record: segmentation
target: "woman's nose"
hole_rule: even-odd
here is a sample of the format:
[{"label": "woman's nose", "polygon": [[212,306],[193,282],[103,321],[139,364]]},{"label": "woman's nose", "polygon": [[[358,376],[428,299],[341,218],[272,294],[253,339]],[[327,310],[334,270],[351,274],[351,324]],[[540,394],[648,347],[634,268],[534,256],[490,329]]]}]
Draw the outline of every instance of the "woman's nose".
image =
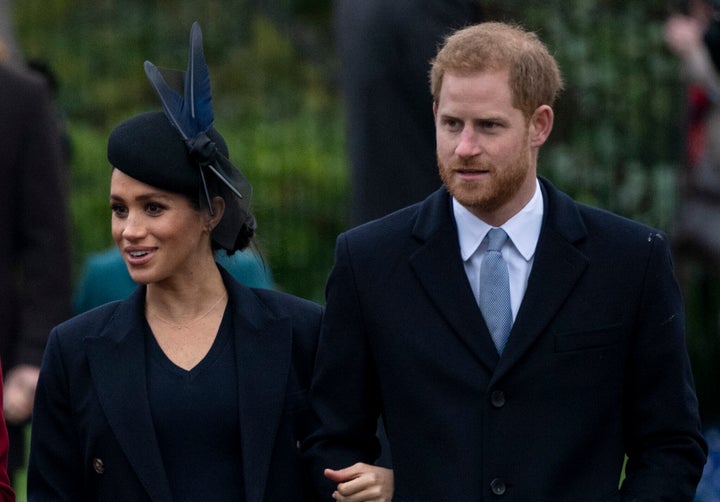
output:
[{"label": "woman's nose", "polygon": [[130,213],[125,220],[125,225],[122,231],[122,236],[129,240],[137,239],[143,237],[146,233],[146,228],[143,223],[143,219],[136,214]]}]

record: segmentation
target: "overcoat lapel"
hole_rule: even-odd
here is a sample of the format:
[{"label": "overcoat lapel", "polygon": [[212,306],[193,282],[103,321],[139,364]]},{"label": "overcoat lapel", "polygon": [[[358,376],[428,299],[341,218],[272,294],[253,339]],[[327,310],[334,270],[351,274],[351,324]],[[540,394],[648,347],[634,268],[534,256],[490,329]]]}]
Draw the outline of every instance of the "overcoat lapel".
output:
[{"label": "overcoat lapel", "polygon": [[470,350],[490,372],[494,369],[498,360],[498,355],[490,336],[467,279],[462,262],[455,221],[451,211],[450,199],[445,189],[440,189],[422,204],[413,232],[414,237],[419,240],[420,246],[410,258],[411,265],[418,279],[436,307],[453,329],[456,334]]},{"label": "overcoat lapel", "polygon": [[171,501],[171,492],[156,440],[147,394],[142,308],[144,301],[144,288],[138,288],[130,298],[120,303],[115,313],[99,336],[85,338],[91,372],[101,406],[119,444],[152,500],[157,501]]},{"label": "overcoat lapel", "polygon": [[543,332],[569,295],[588,264],[588,259],[576,246],[577,242],[585,237],[586,230],[575,204],[570,198],[541,178],[541,185],[545,202],[545,215],[526,292],[514,324],[507,344],[490,383],[491,385],[504,375],[523,355]]},{"label": "overcoat lapel", "polygon": [[540,182],[545,202],[545,216],[527,289],[502,358],[498,355],[468,283],[460,254],[457,232],[448,194],[442,189],[436,192],[422,204],[413,232],[420,245],[410,259],[411,265],[427,293],[458,336],[493,374],[490,386],[506,373],[532,345],[558,311],[587,266],[588,260],[576,247],[576,243],[585,237],[586,231],[574,201],[541,178]]},{"label": "overcoat lapel", "polygon": [[289,318],[278,318],[271,314],[251,290],[235,283],[229,283],[237,306],[243,306],[235,309],[233,324],[236,333],[235,344],[239,387],[238,391],[239,401],[242,457],[247,502],[259,502],[263,500],[268,479],[272,452],[284,407],[292,350],[292,326]]},{"label": "overcoat lapel", "polygon": [[[235,341],[243,464],[247,502],[262,502],[266,488],[275,438],[283,411],[292,350],[292,326],[289,318],[277,318],[268,310],[251,290],[228,279],[227,272],[222,271],[233,300],[233,325],[236,336]],[[147,394],[142,312],[144,289],[140,288],[127,300],[122,302],[100,336],[86,338],[90,367],[100,401],[109,423],[120,445],[152,500],[159,501],[171,501],[171,492],[156,440]]]}]

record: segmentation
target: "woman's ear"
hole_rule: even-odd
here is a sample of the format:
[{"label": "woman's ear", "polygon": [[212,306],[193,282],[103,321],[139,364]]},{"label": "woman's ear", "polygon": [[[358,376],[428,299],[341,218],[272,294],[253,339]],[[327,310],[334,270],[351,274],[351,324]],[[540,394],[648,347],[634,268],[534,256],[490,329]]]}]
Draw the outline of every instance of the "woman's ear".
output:
[{"label": "woman's ear", "polygon": [[221,220],[223,216],[225,208],[225,202],[223,198],[219,196],[215,196],[212,200],[212,214],[209,212],[206,213],[207,217],[206,223],[206,227],[209,233],[216,227]]},{"label": "woman's ear", "polygon": [[549,136],[553,126],[554,118],[554,113],[552,108],[547,105],[540,105],[534,112],[529,123],[529,139],[531,147],[539,147],[543,145]]}]

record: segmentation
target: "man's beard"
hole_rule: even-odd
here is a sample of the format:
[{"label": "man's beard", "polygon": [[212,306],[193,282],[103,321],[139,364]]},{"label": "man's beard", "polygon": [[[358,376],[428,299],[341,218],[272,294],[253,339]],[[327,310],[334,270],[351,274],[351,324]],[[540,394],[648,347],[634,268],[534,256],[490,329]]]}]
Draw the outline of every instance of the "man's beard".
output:
[{"label": "man's beard", "polygon": [[[530,169],[529,148],[525,147],[524,151],[517,156],[512,164],[499,168],[491,164],[485,165],[478,162],[463,162],[455,164],[451,168],[443,164],[438,156],[438,165],[441,178],[447,190],[459,203],[476,214],[487,214],[492,213],[508,203],[518,192],[526,180]],[[486,169],[489,173],[485,180],[474,182],[459,181],[453,177],[456,168]]]}]

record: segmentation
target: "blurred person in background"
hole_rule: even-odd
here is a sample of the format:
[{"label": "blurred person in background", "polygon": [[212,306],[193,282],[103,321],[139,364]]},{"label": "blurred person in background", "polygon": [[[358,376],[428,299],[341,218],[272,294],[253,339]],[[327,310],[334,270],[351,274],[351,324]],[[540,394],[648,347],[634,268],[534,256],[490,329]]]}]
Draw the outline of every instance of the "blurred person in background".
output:
[{"label": "blurred person in background", "polygon": [[7,64],[14,66],[20,58],[18,57],[18,53],[15,34],[14,21],[12,13],[12,0],[0,0],[0,60]]},{"label": "blurred person in background", "polygon": [[7,470],[8,452],[9,445],[7,431],[3,417],[2,407],[3,399],[2,371],[0,366],[0,502],[15,502],[15,496],[10,484],[10,482]]},{"label": "blurred person in background", "polygon": [[66,119],[61,109],[56,103],[60,87],[60,83],[56,74],[49,62],[40,58],[34,58],[27,61],[27,68],[38,75],[43,78],[50,93],[50,97],[53,104],[54,117],[57,129],[61,139],[61,159],[68,170],[72,159],[72,141],[67,126]]},{"label": "blurred person in background", "polygon": [[10,440],[9,467],[11,479],[16,471],[24,466],[25,452],[25,427],[31,418],[35,391],[42,354],[51,328],[71,315],[70,297],[71,293],[70,251],[68,227],[66,174],[61,159],[61,144],[47,87],[42,79],[26,71],[21,72],[0,61],[0,189],[0,212],[3,216],[0,226],[0,353],[4,368],[4,413]]},{"label": "blurred person in background", "polygon": [[681,59],[683,76],[687,84],[688,108],[686,146],[687,170],[682,173],[678,220],[675,238],[676,246],[681,252],[699,256],[716,268],[720,261],[720,9],[718,0],[690,0],[687,14],[674,14],[666,20],[665,35],[667,46]]},{"label": "blurred person in background", "polygon": [[720,502],[720,402],[717,389],[717,348],[720,344],[720,288],[719,284],[720,250],[720,2],[716,0],[689,0],[686,11],[678,11],[667,18],[665,26],[665,40],[668,48],[679,58],[686,96],[685,139],[685,164],[678,177],[678,208],[673,243],[678,259],[679,278],[688,296],[692,295],[697,306],[696,314],[695,337],[705,339],[702,352],[695,355],[702,377],[698,379],[698,392],[709,452],[709,458],[698,486],[696,502]]},{"label": "blurred person in background", "polygon": [[424,198],[441,185],[436,168],[433,119],[430,106],[433,99],[427,89],[427,65],[445,35],[455,29],[481,20],[482,14],[479,0],[336,0],[334,18],[336,44],[341,66],[340,81],[345,100],[348,153],[351,173],[351,224],[356,225],[379,217]]}]

